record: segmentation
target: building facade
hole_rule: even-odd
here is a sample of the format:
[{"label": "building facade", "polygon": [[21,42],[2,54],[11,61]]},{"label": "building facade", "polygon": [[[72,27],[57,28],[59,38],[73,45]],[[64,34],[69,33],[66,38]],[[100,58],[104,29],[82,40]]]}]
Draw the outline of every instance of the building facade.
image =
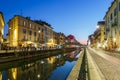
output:
[{"label": "building facade", "polygon": [[114,48],[119,49],[120,47],[120,39],[119,41],[120,37],[120,0],[114,0],[106,13],[105,17],[104,15],[105,24],[105,28],[106,40],[108,49],[116,49]]},{"label": "building facade", "polygon": [[99,21],[97,25],[97,28],[95,32],[94,33],[95,46],[98,48],[100,47],[104,47],[103,44],[104,46],[105,34],[105,22],[103,21]]},{"label": "building facade", "polygon": [[65,44],[66,36],[65,37],[64,33],[58,32],[60,33],[57,33],[58,38],[57,39],[57,43],[58,45],[62,45]]},{"label": "building facade", "polygon": [[34,21],[29,18],[31,17],[24,17],[17,15],[15,15],[11,20],[10,19],[8,23],[9,27],[8,35],[9,45],[10,47],[25,46],[25,47],[28,46],[32,46],[36,47],[36,46],[40,47],[38,46],[44,46],[42,45],[46,46],[50,41],[49,40],[53,38],[53,31],[51,26],[46,23],[41,21],[35,20]]},{"label": "building facade", "polygon": [[5,24],[4,19],[3,14],[4,13],[0,12],[0,43],[3,43],[4,29]]}]

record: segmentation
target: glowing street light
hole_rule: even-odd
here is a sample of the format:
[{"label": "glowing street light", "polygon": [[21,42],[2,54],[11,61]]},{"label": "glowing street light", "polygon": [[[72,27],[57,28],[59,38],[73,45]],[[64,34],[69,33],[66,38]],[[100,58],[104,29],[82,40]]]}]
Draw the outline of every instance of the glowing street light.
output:
[{"label": "glowing street light", "polygon": [[99,27],[97,24],[96,28],[98,29]]},{"label": "glowing street light", "polygon": [[39,29],[38,33],[42,32],[40,31]]},{"label": "glowing street light", "polygon": [[116,38],[113,38],[114,43],[116,40]]}]

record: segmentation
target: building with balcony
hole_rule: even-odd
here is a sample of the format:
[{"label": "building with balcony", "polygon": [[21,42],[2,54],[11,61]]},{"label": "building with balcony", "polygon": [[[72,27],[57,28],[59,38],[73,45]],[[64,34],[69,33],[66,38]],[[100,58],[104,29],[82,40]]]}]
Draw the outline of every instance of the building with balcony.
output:
[{"label": "building with balcony", "polygon": [[54,36],[54,32],[53,29],[50,24],[49,24],[44,21],[38,20],[33,21],[37,23],[40,25],[42,25],[43,29],[42,30],[42,42],[44,42],[44,46],[49,47],[53,47],[54,45],[54,38],[53,40]]},{"label": "building with balcony", "polygon": [[94,33],[95,46],[99,48],[99,47],[103,47],[104,42],[105,38],[105,22],[103,21],[99,21],[97,25],[97,28],[95,32]]},{"label": "building with balcony", "polygon": [[64,33],[58,32],[60,33],[57,33],[58,38],[57,39],[57,44],[61,45],[65,44],[66,36],[65,37]]},{"label": "building with balcony", "polygon": [[111,49],[120,48],[120,39],[119,41],[120,37],[120,0],[114,0],[106,13],[104,17],[105,23],[105,28],[106,40],[108,49]]},{"label": "building with balcony", "polygon": [[28,46],[32,46],[36,47],[36,46],[40,47],[38,46],[44,46],[42,45],[46,46],[48,45],[48,46],[52,45],[53,39],[53,30],[52,30],[53,28],[47,23],[43,21],[37,20],[31,20],[30,17],[24,17],[19,15],[15,15],[12,19],[9,20],[8,25],[9,25],[8,36],[9,45],[10,47],[25,46],[25,47]]},{"label": "building with balcony", "polygon": [[90,47],[94,47],[95,41],[94,34],[92,34],[88,36],[87,46],[88,45]]},{"label": "building with balcony", "polygon": [[0,43],[3,43],[4,29],[5,24],[4,19],[3,14],[4,13],[0,12]]}]

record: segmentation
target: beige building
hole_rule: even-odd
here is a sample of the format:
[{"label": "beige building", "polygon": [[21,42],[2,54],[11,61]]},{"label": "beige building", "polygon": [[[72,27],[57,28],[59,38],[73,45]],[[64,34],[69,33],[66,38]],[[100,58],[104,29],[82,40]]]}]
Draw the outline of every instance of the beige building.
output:
[{"label": "beige building", "polygon": [[106,47],[104,46],[105,34],[105,22],[103,21],[99,21],[97,25],[97,28],[95,32],[94,33],[95,43],[98,48],[101,47]]},{"label": "beige building", "polygon": [[53,32],[52,28],[53,29],[48,23],[41,21],[36,20],[34,21],[29,18],[31,17],[24,17],[17,15],[15,15],[11,20],[10,19],[8,23],[9,27],[8,35],[9,45],[10,47],[25,46],[25,47],[28,46],[41,46],[51,45],[53,44],[49,44],[52,43],[53,36]]},{"label": "beige building", "polygon": [[107,47],[109,49],[115,49],[115,48],[119,49],[120,47],[120,0],[114,0],[106,13],[105,17],[104,15],[105,24],[106,22],[105,27],[106,25],[105,30],[106,37]]},{"label": "beige building", "polygon": [[57,32],[57,45],[61,45],[65,44],[66,36],[65,37],[64,33],[59,32],[58,34]]},{"label": "beige building", "polygon": [[4,29],[5,23],[4,21],[3,14],[4,13],[0,12],[0,43],[3,43]]},{"label": "beige building", "polygon": [[60,33],[54,32],[54,46],[57,47],[57,45],[61,45],[65,44],[66,37],[63,33],[59,32]]}]

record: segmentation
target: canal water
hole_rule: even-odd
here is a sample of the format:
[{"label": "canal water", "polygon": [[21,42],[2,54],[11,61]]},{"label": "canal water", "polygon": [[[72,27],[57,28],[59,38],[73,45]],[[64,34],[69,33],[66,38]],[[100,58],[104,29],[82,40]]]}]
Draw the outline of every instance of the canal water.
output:
[{"label": "canal water", "polygon": [[68,76],[73,67],[76,62],[76,61],[80,55],[79,52],[80,51],[75,50],[77,51],[74,51],[66,53],[63,54],[63,53],[58,54],[54,56],[49,56],[51,57],[40,59],[42,58],[38,59],[40,58],[28,60],[17,61],[1,64],[0,65],[0,80],[66,80],[66,79]]}]

